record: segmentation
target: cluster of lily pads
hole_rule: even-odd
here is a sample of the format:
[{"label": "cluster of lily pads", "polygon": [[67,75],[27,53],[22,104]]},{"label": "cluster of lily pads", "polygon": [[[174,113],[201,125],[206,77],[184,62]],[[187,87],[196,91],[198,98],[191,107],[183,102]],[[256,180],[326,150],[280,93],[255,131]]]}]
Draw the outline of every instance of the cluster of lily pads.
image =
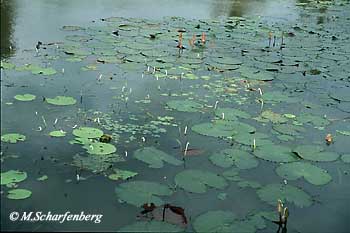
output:
[{"label": "cluster of lily pads", "polygon": [[[153,99],[137,96],[133,102],[127,102],[132,97],[132,91],[126,92],[124,83],[119,96],[113,93],[112,102],[125,107],[124,111],[110,112],[88,111],[89,117],[93,118],[97,126],[76,128],[71,132],[75,138],[68,142],[81,146],[81,152],[72,156],[72,166],[96,173],[107,174],[109,179],[118,182],[115,191],[118,200],[138,208],[146,204],[162,205],[176,192],[204,195],[214,189],[219,191],[218,200],[226,200],[232,196],[224,192],[233,183],[242,189],[253,189],[258,198],[267,204],[268,211],[253,212],[240,219],[234,212],[226,210],[207,210],[195,217],[191,227],[197,232],[256,232],[267,227],[267,222],[277,219],[270,207],[279,199],[300,208],[311,206],[314,202],[313,194],[292,183],[297,180],[305,181],[317,188],[332,182],[332,176],[322,165],[339,160],[347,164],[350,160],[349,151],[337,152],[333,144],[327,145],[323,138],[337,121],[343,127],[332,133],[336,136],[335,141],[350,138],[349,120],[342,116],[350,112],[349,71],[349,45],[341,34],[331,38],[319,25],[305,24],[290,25],[280,24],[271,26],[256,18],[231,17],[218,20],[187,20],[175,17],[161,21],[110,17],[86,27],[74,26],[63,26],[62,30],[66,35],[65,42],[55,45],[47,44],[47,51],[38,54],[39,58],[61,59],[76,63],[82,73],[94,72],[98,78],[86,82],[99,83],[112,73],[138,80],[145,80],[156,92]],[[159,169],[170,166],[179,169],[185,164],[186,156],[180,157],[172,152],[151,144],[149,137],[162,139],[161,135],[171,134],[180,125],[188,125],[187,135],[198,137],[203,144],[214,139],[231,146],[210,151],[207,158],[219,173],[191,166],[168,176],[173,178],[162,184],[144,179],[139,172],[117,168],[115,163],[127,160],[116,149],[142,139],[141,147],[136,142],[131,158],[144,163],[144,168]],[[119,231],[184,231],[183,227],[164,221],[139,221],[124,227]],[[1,61],[1,68],[10,72],[28,72],[39,75],[62,75],[54,68],[33,64],[16,65],[6,61]],[[281,182],[265,184],[252,179],[245,179],[241,172],[259,173],[259,168],[266,162],[272,165]],[[26,172],[11,170],[1,174],[1,184],[11,188],[27,178]],[[63,106],[77,104],[75,97],[58,96],[53,98],[45,98],[46,103]],[[24,199],[31,195],[30,190],[20,189],[8,190],[8,199]],[[14,143],[27,139],[23,134],[3,134],[0,140],[5,143]],[[180,31],[186,41],[194,37],[197,43],[185,45],[185,50],[177,48]],[[14,98],[19,101],[29,102],[35,100],[37,96],[30,94],[17,94]],[[53,137],[66,137],[66,131],[56,130],[48,134]],[[334,119],[325,108],[338,111],[342,119]],[[112,142],[100,141],[105,132],[111,132]],[[310,133],[323,136],[309,142]],[[207,33],[207,42],[200,42],[201,33]],[[160,114],[153,112],[154,107],[160,107]],[[274,35],[273,46],[270,42],[269,34]],[[325,27],[335,26],[330,21]],[[114,77],[105,82],[114,83]],[[324,94],[325,85],[330,86]],[[111,93],[117,89],[110,87]],[[338,27],[339,32],[346,30]],[[48,179],[44,175],[40,180]]]}]

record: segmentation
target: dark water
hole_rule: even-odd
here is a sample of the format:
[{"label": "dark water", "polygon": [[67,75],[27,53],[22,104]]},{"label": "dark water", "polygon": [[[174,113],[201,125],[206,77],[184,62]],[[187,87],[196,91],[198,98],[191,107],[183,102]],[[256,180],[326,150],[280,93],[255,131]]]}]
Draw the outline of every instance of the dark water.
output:
[{"label": "dark water", "polygon": [[[58,117],[60,126],[70,128],[75,124],[84,123],[79,112],[90,109],[103,112],[110,110],[112,103],[111,96],[116,95],[110,87],[116,87],[118,91],[128,81],[128,88],[132,88],[134,99],[141,99],[148,94],[157,92],[157,87],[153,82],[142,80],[138,77],[120,77],[110,84],[106,83],[86,88],[89,93],[82,105],[75,106],[66,111],[45,105],[38,101],[30,105],[22,103],[7,105],[4,103],[13,101],[13,96],[19,93],[35,93],[37,97],[55,95],[65,95],[79,98],[79,91],[86,80],[96,80],[95,73],[81,73],[80,68],[73,63],[56,63],[58,69],[65,68],[65,74],[60,76],[58,81],[46,77],[42,79],[22,73],[13,75],[5,70],[2,74],[2,109],[1,131],[30,132],[30,140],[16,144],[2,144],[1,151],[8,155],[13,153],[21,156],[17,159],[7,159],[1,165],[4,170],[14,169],[25,170],[30,176],[21,187],[33,190],[33,194],[29,199],[21,201],[8,200],[3,192],[1,199],[1,230],[36,231],[114,231],[121,227],[133,222],[140,209],[118,202],[114,190],[117,183],[102,175],[94,175],[86,171],[81,176],[89,178],[79,183],[74,183],[76,169],[69,165],[74,154],[82,152],[79,146],[67,146],[67,139],[48,140],[47,133],[37,132],[37,127],[42,124],[41,114],[51,125]],[[75,25],[86,26],[99,19],[114,16],[153,19],[159,20],[168,16],[179,16],[188,19],[211,19],[231,16],[264,17],[269,24],[276,22],[298,23],[302,20],[316,24],[322,24],[328,18],[320,16],[316,19],[303,18],[305,13],[301,8],[294,7],[296,3],[308,3],[308,1],[299,1],[249,0],[245,1],[213,0],[178,1],[164,0],[122,0],[118,1],[108,0],[103,1],[91,0],[1,0],[1,58],[18,58],[28,62],[34,53],[27,54],[22,52],[28,49],[33,50],[37,41],[50,42],[62,42],[67,34],[58,29],[65,25]],[[345,171],[349,171],[349,165],[336,160],[335,164],[321,164],[322,168],[327,169],[333,178],[333,182],[319,189],[299,181],[295,182],[311,192],[317,201],[311,208],[300,209],[291,206],[291,229],[287,232],[348,232],[350,215],[349,208],[350,183],[349,176]],[[265,209],[267,205],[257,199],[254,191],[240,189],[235,185],[224,191],[233,196],[222,202],[216,196],[220,191],[212,190],[199,198],[198,195],[177,192],[171,197],[179,205],[189,207],[186,211],[189,216],[196,216],[205,209],[230,209],[243,216],[253,209]],[[104,214],[102,224],[78,222],[67,222],[63,224],[48,222],[37,223],[11,222],[8,217],[12,211],[37,211],[61,213],[68,211],[76,213]],[[143,163],[130,159],[127,164],[121,164],[119,168],[137,171],[142,174],[142,179],[172,184],[174,175],[183,169],[171,166],[160,169],[146,169]],[[220,149],[226,147],[228,143],[212,138],[203,139],[201,135],[191,134],[189,138],[193,146],[203,149],[206,157]],[[282,180],[274,174],[274,167],[270,162],[261,161],[257,175],[243,172],[244,177],[253,178],[262,183],[280,182]],[[166,136],[159,139],[151,139],[149,143],[174,155],[175,149],[168,149],[176,146],[177,128],[168,131]],[[220,172],[204,157],[192,157],[185,166]],[[128,110],[123,109],[119,116],[126,121],[130,120],[130,112],[136,116],[143,113],[132,104]],[[198,118],[188,119],[179,113],[174,113],[181,121],[181,126],[192,125],[204,119]],[[121,155],[125,150],[132,151],[144,145],[139,142],[130,145],[118,144],[118,151]],[[327,109],[321,113],[346,119],[347,113]],[[161,100],[155,100],[150,108],[154,114],[163,113],[159,107],[163,104]],[[345,140],[340,144],[335,144],[338,153],[350,153]],[[323,135],[309,134],[310,143],[323,139]],[[49,179],[43,183],[35,180],[43,174],[48,175]],[[271,224],[262,232],[275,232],[275,226]],[[171,83],[173,90],[183,88],[176,83]],[[327,85],[321,84],[321,91]],[[311,95],[310,100],[318,102]],[[164,81],[165,88],[169,85]],[[73,182],[67,182],[71,178]]]}]

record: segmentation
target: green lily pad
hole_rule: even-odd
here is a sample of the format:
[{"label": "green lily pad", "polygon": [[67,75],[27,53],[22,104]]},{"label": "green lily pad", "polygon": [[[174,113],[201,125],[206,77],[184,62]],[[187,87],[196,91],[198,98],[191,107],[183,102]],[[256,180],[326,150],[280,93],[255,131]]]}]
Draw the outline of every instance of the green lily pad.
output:
[{"label": "green lily pad", "polygon": [[167,106],[178,111],[187,112],[196,112],[201,111],[201,110],[203,107],[203,105],[198,103],[194,101],[188,100],[173,100],[168,102],[167,101]]},{"label": "green lily pad", "polygon": [[259,147],[254,151],[254,155],[262,159],[274,162],[292,162],[297,161],[297,160],[296,156],[292,153],[292,150],[288,147],[280,145],[276,145],[273,144],[269,145],[264,145]]},{"label": "green lily pad", "polygon": [[350,163],[350,154],[345,154],[341,156],[342,161],[346,163]]},{"label": "green lily pad", "polygon": [[228,232],[232,232],[232,225],[236,219],[236,215],[229,211],[216,210],[218,211],[209,211],[199,216],[195,219],[193,223],[193,227],[196,232],[209,232],[213,233]]},{"label": "green lily pad", "polygon": [[255,181],[246,180],[242,180],[238,182],[237,185],[242,188],[246,188],[249,187],[255,189],[260,188],[261,186],[261,184]]},{"label": "green lily pad", "polygon": [[126,180],[135,176],[139,173],[135,172],[134,172],[126,170],[118,169],[114,169],[114,173],[109,175],[108,178],[112,180]]},{"label": "green lily pad", "polygon": [[52,137],[62,137],[66,136],[66,132],[62,130],[56,130],[58,131],[53,131],[48,134]]},{"label": "green lily pad", "polygon": [[36,96],[31,94],[24,94],[22,95],[16,95],[13,97],[17,100],[22,101],[30,101],[35,100]]},{"label": "green lily pad", "polygon": [[179,160],[168,154],[164,152],[153,147],[147,147],[136,150],[134,153],[135,158],[148,164],[150,168],[160,168],[164,166],[164,162],[177,166],[183,164],[183,161]]},{"label": "green lily pad", "polygon": [[1,136],[1,141],[11,143],[17,143],[19,141],[25,141],[26,137],[25,135],[14,133],[9,133],[11,134],[6,134]]},{"label": "green lily pad", "polygon": [[234,168],[227,170],[222,173],[222,176],[226,178],[227,180],[232,181],[239,181],[243,180],[239,177],[239,169],[237,168]]},{"label": "green lily pad", "polygon": [[12,183],[17,183],[23,181],[27,178],[27,173],[23,171],[13,170],[9,170],[9,171],[1,173],[1,185],[6,185]]},{"label": "green lily pad", "polygon": [[215,112],[216,116],[220,117],[221,119],[224,114],[224,119],[227,120],[237,120],[237,117],[247,119],[251,117],[250,114],[247,113],[243,111],[238,109],[228,108],[217,108]]},{"label": "green lily pad", "polygon": [[260,199],[266,202],[271,205],[275,206],[276,204],[276,200],[280,199],[284,203],[289,202],[294,204],[299,207],[307,207],[312,205],[312,199],[310,195],[305,192],[301,189],[291,185],[277,184],[270,184],[263,187],[257,191],[257,193]]},{"label": "green lily pad", "polygon": [[82,138],[99,138],[103,135],[103,131],[99,129],[90,127],[81,127],[77,129],[74,129],[72,133],[76,136]]},{"label": "green lily pad", "polygon": [[288,121],[288,119],[286,119],[283,115],[276,113],[273,112],[269,110],[268,110],[261,112],[261,117],[270,121],[275,124],[278,123],[284,123]]},{"label": "green lily pad", "polygon": [[196,125],[195,125],[190,129],[195,132],[206,136],[219,137],[228,137],[233,135],[237,133],[232,127],[227,127],[223,124],[209,123],[201,123]]},{"label": "green lily pad", "polygon": [[236,149],[226,149],[209,157],[210,160],[216,165],[221,167],[226,168],[230,167],[234,165],[241,169],[248,169],[253,168],[258,166],[258,161],[250,154],[248,152]]},{"label": "green lily pad", "polygon": [[301,158],[313,161],[324,162],[328,162],[337,160],[339,156],[340,155],[334,152],[325,152],[323,147],[316,145],[299,145],[301,146],[297,146],[293,151],[295,153]]},{"label": "green lily pad", "polygon": [[132,182],[123,183],[116,187],[115,191],[117,195],[120,200],[132,205],[139,207],[146,203],[153,203],[157,206],[163,205],[164,203],[162,199],[157,196],[168,196],[172,195],[173,191],[167,186],[159,184],[154,182],[140,181],[130,181]]},{"label": "green lily pad", "polygon": [[305,114],[301,114],[297,117],[297,121],[304,124],[305,123],[310,123],[316,126],[321,127],[325,126],[331,123],[326,119],[326,118],[315,115],[307,114],[303,113]]},{"label": "green lily pad", "polygon": [[106,155],[111,154],[117,151],[115,146],[111,144],[98,142],[95,142],[87,145],[82,146],[87,150],[87,153],[95,155]]},{"label": "green lily pad", "polygon": [[288,124],[274,124],[273,127],[274,130],[284,135],[295,136],[296,136],[300,134],[300,132],[305,132],[305,129],[302,127],[296,125]]},{"label": "green lily pad", "polygon": [[176,225],[172,224],[162,221],[157,221],[154,220],[150,221],[138,221],[134,223],[119,229],[118,232],[179,232],[184,231],[184,229]]},{"label": "green lily pad", "polygon": [[254,142],[254,138],[255,139],[255,143],[256,147],[257,147],[269,144],[273,144],[273,142],[267,138],[269,138],[270,137],[266,134],[260,133],[259,132],[253,133],[244,132],[242,133],[238,133],[235,135],[233,135],[233,140],[241,144],[249,146],[253,146]]},{"label": "green lily pad", "polygon": [[328,173],[327,171],[309,163],[303,162],[292,162],[294,163],[289,163],[280,165],[276,170],[277,174],[283,178],[287,179],[288,180],[296,180],[302,177],[307,181],[312,184],[317,185],[323,185],[329,183],[332,179],[332,178]]},{"label": "green lily pad", "polygon": [[30,190],[24,189],[11,189],[13,190],[9,190],[8,193],[7,198],[9,199],[18,200],[25,199],[31,196],[32,192]]},{"label": "green lily pad", "polygon": [[54,105],[63,106],[73,105],[77,102],[76,101],[74,98],[65,96],[57,96],[54,98],[46,98],[46,101],[50,104]]},{"label": "green lily pad", "polygon": [[176,185],[180,187],[189,192],[198,193],[205,193],[207,190],[207,186],[219,189],[223,189],[224,188],[228,185],[224,178],[216,174],[206,171],[196,170],[192,170],[188,169],[190,170],[185,170],[179,173],[175,176],[175,181]]}]

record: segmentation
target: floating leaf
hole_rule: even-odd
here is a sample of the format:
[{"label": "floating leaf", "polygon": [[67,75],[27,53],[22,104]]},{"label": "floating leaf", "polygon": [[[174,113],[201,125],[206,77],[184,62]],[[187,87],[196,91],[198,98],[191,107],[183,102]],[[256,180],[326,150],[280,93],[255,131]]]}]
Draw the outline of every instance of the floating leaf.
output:
[{"label": "floating leaf", "polygon": [[202,123],[192,126],[192,131],[193,131],[206,136],[221,137],[228,137],[233,135],[237,133],[232,127],[227,127],[223,124],[207,123]]},{"label": "floating leaf", "polygon": [[114,169],[114,173],[109,175],[108,178],[112,180],[126,180],[135,176],[139,173],[135,172],[134,172],[126,170],[118,169]]},{"label": "floating leaf", "polygon": [[154,182],[140,181],[130,181],[132,182],[123,183],[116,187],[115,191],[119,199],[129,204],[134,205],[138,207],[142,206],[145,203],[153,203],[157,206],[164,204],[161,198],[157,196],[170,196],[173,192],[169,187]]},{"label": "floating leaf", "polygon": [[222,118],[223,115],[224,117],[224,119],[227,120],[237,120],[237,117],[247,119],[251,117],[249,114],[243,111],[238,109],[228,108],[217,108],[215,112],[216,116]]},{"label": "floating leaf", "polygon": [[94,173],[99,173],[103,172],[112,167],[114,163],[119,162],[125,161],[122,157],[115,154],[109,154],[107,155],[101,155],[97,156],[93,155],[82,156],[78,155],[74,155],[72,165],[77,167],[81,169],[84,169],[92,171]]},{"label": "floating leaf", "polygon": [[318,161],[322,162],[322,161],[326,162],[333,161],[337,160],[339,156],[340,155],[334,152],[325,152],[323,147],[316,145],[299,145],[301,146],[297,146],[293,151],[295,153],[301,158],[313,161]]},{"label": "floating leaf", "polygon": [[36,97],[35,95],[29,94],[25,94],[21,95],[16,95],[13,97],[17,100],[22,101],[31,101],[35,99]]},{"label": "floating leaf", "polygon": [[31,196],[32,192],[30,190],[24,189],[11,189],[13,190],[9,190],[8,193],[7,198],[10,199],[16,200],[25,199]]},{"label": "floating leaf", "polygon": [[172,224],[162,221],[156,221],[152,220],[154,221],[138,221],[130,225],[123,227],[122,228],[117,231],[119,232],[177,232],[184,231],[184,229],[176,225]]},{"label": "floating leaf", "polygon": [[74,98],[65,96],[57,96],[54,98],[46,98],[46,100],[49,104],[61,106],[73,105],[77,102],[76,101]]},{"label": "floating leaf", "polygon": [[23,181],[27,178],[27,173],[23,171],[13,170],[9,170],[9,171],[1,173],[1,185],[6,185],[12,183],[17,183]]},{"label": "floating leaf", "polygon": [[36,179],[39,181],[44,181],[48,179],[48,176],[46,175],[44,175]]},{"label": "floating leaf", "polygon": [[76,136],[82,138],[99,138],[103,135],[103,131],[99,129],[90,127],[81,127],[77,129],[74,129],[72,133]]},{"label": "floating leaf", "polygon": [[346,163],[350,163],[350,154],[345,154],[341,156],[342,161]]},{"label": "floating leaf", "polygon": [[234,165],[241,169],[248,169],[253,168],[258,166],[258,161],[250,154],[248,152],[236,149],[226,149],[209,157],[209,158],[215,165],[226,168],[230,167]]},{"label": "floating leaf", "polygon": [[273,142],[268,139],[269,137],[269,135],[257,132],[256,133],[242,132],[243,133],[238,133],[232,137],[234,141],[235,141],[241,144],[249,146],[253,146],[254,145],[254,141],[255,139],[255,143],[256,147],[257,147],[269,144],[273,144]]},{"label": "floating leaf", "polygon": [[111,144],[98,142],[95,142],[87,145],[84,145],[83,148],[87,149],[87,153],[95,155],[106,155],[111,154],[117,151],[115,146]]},{"label": "floating leaf", "polygon": [[288,121],[288,119],[287,119],[280,114],[272,112],[271,110],[266,110],[261,113],[261,117],[265,119],[269,119],[268,120],[275,124],[278,123],[284,123]]},{"label": "floating leaf", "polygon": [[301,207],[307,207],[312,205],[312,200],[309,194],[308,194],[299,188],[296,187],[291,185],[277,184],[270,184],[263,187],[257,191],[257,193],[260,199],[266,202],[271,205],[276,205],[276,200],[280,199],[283,203],[287,202],[294,203],[296,206]]},{"label": "floating leaf", "polygon": [[282,134],[292,136],[296,136],[300,134],[300,132],[305,132],[305,129],[299,126],[288,124],[274,124],[273,127],[274,130]]},{"label": "floating leaf", "polygon": [[25,141],[26,138],[27,137],[21,134],[15,133],[9,133],[11,134],[6,134],[1,136],[1,141],[6,142],[13,143],[17,143],[19,141]]},{"label": "floating leaf", "polygon": [[183,161],[179,160],[168,154],[164,152],[153,147],[147,147],[136,150],[134,153],[135,158],[148,164],[150,168],[160,168],[164,166],[164,162],[166,162],[176,166],[179,165],[183,164]]},{"label": "floating leaf", "polygon": [[309,163],[303,162],[292,162],[294,163],[289,163],[280,165],[276,170],[277,174],[283,178],[287,179],[288,180],[296,180],[302,177],[310,183],[316,185],[323,185],[329,183],[332,179],[332,178],[328,173],[327,171]]},{"label": "floating leaf", "polygon": [[53,131],[48,134],[52,137],[62,137],[66,136],[66,132],[62,130],[56,130],[58,131]]},{"label": "floating leaf", "polygon": [[254,155],[262,159],[274,162],[292,162],[297,161],[297,160],[296,156],[292,153],[292,150],[288,147],[280,145],[276,145],[270,144],[272,145],[264,145],[260,147],[259,147],[254,151]]},{"label": "floating leaf", "polygon": [[227,185],[227,183],[224,178],[216,174],[206,171],[196,170],[192,170],[188,169],[190,170],[185,170],[179,173],[175,176],[175,181],[176,185],[186,190],[187,191],[197,193],[205,193],[207,190],[207,186],[219,189],[224,189]]},{"label": "floating leaf", "polygon": [[203,105],[198,103],[194,101],[188,100],[173,100],[168,102],[167,101],[167,106],[178,111],[187,112],[196,112],[201,111],[201,110],[203,107]]},{"label": "floating leaf", "polygon": [[236,215],[233,213],[229,211],[224,211],[218,210],[216,211],[209,211],[199,216],[195,219],[193,223],[193,227],[196,232],[209,232],[213,233],[218,232],[216,233],[223,232],[232,232],[232,225],[236,219]]}]

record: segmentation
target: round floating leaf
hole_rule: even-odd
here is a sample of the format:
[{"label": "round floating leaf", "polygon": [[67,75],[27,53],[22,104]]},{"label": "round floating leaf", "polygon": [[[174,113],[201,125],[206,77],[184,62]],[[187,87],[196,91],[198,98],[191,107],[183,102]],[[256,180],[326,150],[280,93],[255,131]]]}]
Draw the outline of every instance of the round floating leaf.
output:
[{"label": "round floating leaf", "polygon": [[350,98],[349,89],[347,88],[336,88],[334,91],[329,94],[331,98],[336,99],[334,100],[345,101],[350,102]]},{"label": "round floating leaf", "polygon": [[350,163],[350,154],[345,154],[341,156],[342,161],[346,163]]},{"label": "round floating leaf", "polygon": [[147,147],[136,150],[134,153],[135,158],[148,164],[150,168],[159,168],[163,167],[164,163],[165,162],[169,163],[173,165],[179,165],[183,164],[183,161],[179,160],[168,154],[164,152],[153,147]]},{"label": "round floating leaf", "polygon": [[1,173],[1,185],[6,185],[12,183],[17,183],[22,181],[26,179],[27,177],[27,173],[23,171],[13,170],[9,170],[9,171]]},{"label": "round floating leaf", "polygon": [[94,173],[100,173],[105,171],[109,169],[117,162],[122,162],[126,160],[122,157],[116,154],[110,154],[108,155],[102,155],[98,156],[92,155],[82,156],[78,155],[74,155],[72,165],[77,167],[79,168],[83,167],[84,169],[92,171]]},{"label": "round floating leaf", "polygon": [[198,103],[194,101],[188,100],[174,100],[167,102],[167,106],[178,111],[187,112],[196,112],[200,111],[203,107],[203,105]]},{"label": "round floating leaf", "polygon": [[52,137],[62,137],[66,136],[66,132],[62,130],[56,130],[58,131],[53,131],[48,134]]},{"label": "round floating leaf", "polygon": [[267,119],[273,123],[275,124],[276,123],[284,123],[288,121],[289,120],[281,115],[282,114],[275,113],[269,110],[267,110],[263,112],[262,111],[261,116],[262,118]]},{"label": "round floating leaf", "polygon": [[237,120],[237,117],[247,119],[251,117],[249,114],[243,111],[238,109],[228,108],[217,108],[215,112],[216,116],[220,117],[221,119],[224,115],[224,119],[227,120]]},{"label": "round floating leaf", "polygon": [[76,101],[74,98],[65,96],[57,96],[54,98],[46,98],[46,101],[50,104],[61,106],[73,105],[77,102]]},{"label": "round floating leaf", "polygon": [[139,173],[136,172],[128,171],[129,170],[114,169],[114,173],[109,175],[108,178],[112,180],[126,180],[135,176]]},{"label": "round floating leaf", "polygon": [[188,169],[190,170],[185,170],[179,173],[175,176],[175,181],[176,185],[182,188],[187,191],[195,193],[205,193],[207,190],[207,186],[219,189],[224,189],[227,185],[227,183],[224,178],[216,174],[210,172],[198,170],[192,170]]},{"label": "round floating leaf", "polygon": [[297,161],[297,160],[296,156],[292,153],[292,150],[288,147],[280,145],[276,145],[273,144],[269,145],[265,145],[258,147],[257,148],[254,152],[255,155],[260,158],[266,160],[274,162],[292,162]]},{"label": "round floating leaf", "polygon": [[1,141],[6,142],[13,143],[17,143],[19,141],[24,141],[26,138],[27,137],[21,134],[13,133],[9,133],[11,134],[6,134],[1,136]]},{"label": "round floating leaf", "polygon": [[25,94],[21,95],[16,95],[13,97],[17,100],[22,101],[31,101],[35,99],[36,97],[35,95],[29,94]]},{"label": "round floating leaf", "polygon": [[269,144],[273,144],[272,141],[268,140],[269,136],[266,134],[261,133],[257,132],[258,133],[254,133],[242,132],[244,133],[239,133],[233,136],[233,140],[241,144],[249,146],[253,146],[254,142],[254,138],[255,139],[255,143],[256,147],[257,147]]},{"label": "round floating leaf", "polygon": [[86,149],[87,149],[87,153],[95,155],[106,155],[111,154],[115,152],[116,152],[116,148],[114,145],[106,143],[96,142],[94,143],[93,143],[86,145],[82,146]]},{"label": "round floating leaf", "polygon": [[103,135],[103,131],[99,129],[90,127],[81,127],[77,129],[74,129],[72,133],[76,136],[82,138],[99,138]]},{"label": "round floating leaf", "polygon": [[294,180],[298,179],[302,177],[310,183],[316,185],[323,185],[329,183],[332,179],[332,178],[328,173],[326,170],[320,168],[309,163],[303,162],[295,162],[291,163],[283,164],[276,169],[277,174],[283,178],[287,179],[288,180]]},{"label": "round floating leaf", "polygon": [[25,199],[31,196],[32,192],[30,190],[24,189],[11,189],[13,190],[9,190],[8,193],[7,198],[10,199],[16,200]]},{"label": "round floating leaf", "polygon": [[122,228],[117,231],[119,232],[177,232],[184,231],[184,229],[176,225],[172,224],[162,221],[158,221],[152,220],[154,221],[139,221],[127,226],[123,227]]},{"label": "round floating leaf", "polygon": [[226,168],[230,167],[234,165],[241,169],[248,169],[253,168],[258,166],[258,161],[250,154],[248,152],[236,149],[226,149],[209,157],[210,160],[216,165],[221,167]]},{"label": "round floating leaf", "polygon": [[173,193],[171,189],[167,186],[159,184],[154,182],[140,181],[133,181],[131,182],[123,183],[116,187],[115,191],[119,199],[126,202],[126,203],[134,205],[139,207],[146,203],[153,203],[157,206],[163,205],[164,203],[162,199],[157,196],[169,196]]},{"label": "round floating leaf", "polygon": [[191,127],[192,131],[193,131],[206,136],[221,137],[228,137],[233,135],[237,133],[233,128],[227,127],[223,124],[207,123],[200,123],[202,124],[198,124]]},{"label": "round floating leaf", "polygon": [[325,152],[323,147],[316,145],[301,145],[297,147],[292,151],[295,153],[301,158],[313,161],[318,161],[322,162],[322,161],[326,162],[333,161],[337,160],[339,156],[340,155],[334,152]]},{"label": "round floating leaf", "polygon": [[295,136],[299,135],[300,132],[305,132],[304,128],[303,128],[299,126],[288,124],[274,124],[273,127],[274,130],[282,134],[291,136]]},{"label": "round floating leaf", "polygon": [[223,211],[219,210],[217,211],[208,211],[208,212],[201,215],[196,218],[193,223],[193,227],[196,232],[209,232],[213,233],[218,232],[216,233],[223,232],[232,232],[232,227],[230,226],[234,223],[236,216],[235,214],[229,211]]},{"label": "round floating leaf", "polygon": [[291,185],[277,184],[270,184],[263,187],[257,191],[257,193],[260,199],[266,202],[271,205],[275,206],[278,199],[282,200],[283,203],[287,202],[294,203],[296,206],[301,207],[307,207],[312,205],[312,200],[311,196],[299,188],[296,187]]}]

